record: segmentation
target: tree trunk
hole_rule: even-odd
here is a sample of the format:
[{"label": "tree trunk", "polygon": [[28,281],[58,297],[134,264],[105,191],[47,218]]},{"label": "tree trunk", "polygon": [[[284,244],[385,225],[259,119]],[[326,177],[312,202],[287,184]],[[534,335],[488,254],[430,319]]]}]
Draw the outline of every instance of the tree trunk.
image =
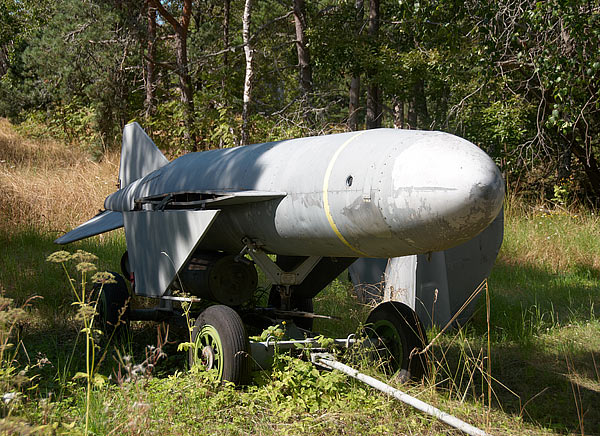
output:
[{"label": "tree trunk", "polygon": [[147,53],[145,61],[146,69],[146,74],[145,89],[146,95],[144,104],[145,108],[145,117],[148,119],[153,115],[156,109],[155,104],[154,90],[155,90],[155,61],[156,21],[156,9],[147,1]]},{"label": "tree trunk", "polygon": [[306,24],[304,0],[294,0],[293,5],[293,9],[296,37],[296,42],[299,70],[299,77],[300,85],[305,102],[309,105],[309,96],[312,91],[312,74],[309,49],[307,47],[305,34]]},{"label": "tree trunk", "polygon": [[557,136],[560,142],[558,142],[557,159],[557,181],[559,184],[562,183],[569,178],[571,174],[572,158],[573,153],[571,144],[575,142],[575,138],[570,139],[559,133]]},{"label": "tree trunk", "polygon": [[367,114],[366,125],[367,129],[377,128],[381,127],[382,115],[381,91],[377,83],[371,82],[367,88]]},{"label": "tree trunk", "polygon": [[176,19],[167,11],[159,0],[149,0],[161,15],[173,28],[175,32],[176,56],[176,71],[179,77],[181,98],[184,114],[184,139],[186,143],[191,144],[193,150],[197,150],[197,139],[193,131],[194,127],[194,116],[195,112],[194,107],[191,78],[189,71],[187,52],[187,40],[189,24],[192,14],[192,0],[184,0],[181,22]]},{"label": "tree trunk", "polygon": [[349,130],[354,131],[358,130],[358,114],[360,102],[360,75],[356,73],[351,79],[349,93],[349,107],[348,126]]},{"label": "tree trunk", "polygon": [[221,92],[224,93],[224,90],[227,76],[229,75],[228,66],[229,62],[228,61],[229,34],[230,12],[230,0],[224,0],[224,6],[223,29],[223,42],[225,51],[223,55],[223,66],[222,87]]},{"label": "tree trunk", "polygon": [[194,116],[195,112],[194,105],[191,78],[189,71],[187,51],[187,39],[189,24],[192,13],[192,0],[184,0],[183,13],[181,23],[181,31],[176,43],[177,51],[177,62],[180,72],[179,76],[181,89],[182,101],[184,112],[184,121],[186,126],[184,139],[192,145],[193,149],[197,150],[196,138],[194,132]]},{"label": "tree trunk", "polygon": [[8,51],[6,47],[7,46],[0,46],[0,78],[2,78],[8,71],[10,66],[9,62],[9,58]]},{"label": "tree trunk", "polygon": [[425,85],[423,79],[418,79],[415,84],[413,88],[414,103],[414,107],[419,123],[419,128],[428,129],[430,126],[430,120],[427,107],[425,91]]},{"label": "tree trunk", "polygon": [[[349,105],[348,126],[349,130],[353,131],[358,130],[358,113],[360,106],[360,71],[356,67],[351,78],[349,93]],[[355,27],[355,34],[358,38],[362,24],[364,13],[364,0],[356,0],[355,5],[356,10]]]},{"label": "tree trunk", "polygon": [[417,113],[415,107],[415,101],[414,97],[409,101],[408,106],[408,123],[407,128],[410,129],[417,129]]},{"label": "tree trunk", "polygon": [[250,44],[250,34],[251,16],[252,0],[245,0],[245,4],[243,16],[243,39],[246,62],[246,66],[244,86],[243,99],[242,125],[241,144],[243,145],[247,145],[249,140],[248,123],[251,100],[253,72],[253,49]]},{"label": "tree trunk", "polygon": [[404,102],[397,97],[395,97],[393,106],[394,116],[394,127],[397,129],[404,129]]},{"label": "tree trunk", "polygon": [[179,72],[179,78],[181,94],[181,98],[184,114],[185,131],[184,136],[185,141],[191,144],[195,150],[196,148],[196,139],[193,133],[194,123],[194,106],[191,79],[188,68],[187,59],[187,36],[176,39],[176,55]]},{"label": "tree trunk", "polygon": [[600,168],[596,159],[592,153],[587,153],[584,148],[572,142],[571,145],[571,150],[583,167],[585,173],[590,185],[594,198],[595,206],[600,202]]},{"label": "tree trunk", "polygon": [[[381,92],[372,72],[371,72],[367,89],[367,108],[366,125],[367,129],[377,128],[381,126],[382,105],[381,100]],[[375,47],[378,43],[380,0],[370,0],[369,15],[369,25],[368,32],[371,42]]]}]

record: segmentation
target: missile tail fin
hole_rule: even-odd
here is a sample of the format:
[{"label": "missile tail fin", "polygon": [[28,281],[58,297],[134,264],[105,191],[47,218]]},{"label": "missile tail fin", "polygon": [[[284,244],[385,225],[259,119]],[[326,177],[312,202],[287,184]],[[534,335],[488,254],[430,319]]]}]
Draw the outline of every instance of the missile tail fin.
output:
[{"label": "missile tail fin", "polygon": [[162,167],[169,162],[166,158],[136,121],[125,126],[123,130],[123,135],[119,175],[120,187],[124,187],[136,180]]}]

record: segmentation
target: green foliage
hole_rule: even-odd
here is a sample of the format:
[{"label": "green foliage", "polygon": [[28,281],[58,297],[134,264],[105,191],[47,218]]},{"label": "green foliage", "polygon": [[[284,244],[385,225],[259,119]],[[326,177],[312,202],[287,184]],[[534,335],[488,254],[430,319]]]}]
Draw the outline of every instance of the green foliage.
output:
[{"label": "green foliage", "polygon": [[59,124],[67,137],[87,138],[90,131],[97,132],[101,149],[115,143],[124,120],[128,119],[128,102],[137,98],[132,89],[136,78],[128,72],[133,62],[138,62],[139,58],[128,54],[136,28],[131,26],[126,7],[115,9],[103,2],[86,1],[84,6],[78,1],[68,1],[53,6],[48,12],[48,18],[43,29],[28,36],[26,46],[20,54],[21,70],[17,76],[3,80],[5,87],[21,89],[24,99],[21,103],[20,110],[37,108],[42,105],[47,111],[47,119],[53,124]]},{"label": "green foliage", "polygon": [[100,134],[95,128],[94,120],[97,116],[91,107],[81,105],[80,99],[77,98],[61,107],[61,111],[53,114],[49,119],[47,114],[40,111],[33,111],[28,113],[26,118],[19,124],[17,130],[21,133],[30,137],[37,138],[53,138],[61,140],[67,143],[75,143],[89,150],[92,155],[100,155],[104,153],[105,149],[102,145]]},{"label": "green foliage", "polygon": [[20,48],[31,36],[38,29],[45,23],[48,14],[51,8],[51,2],[44,0],[0,0],[0,46],[8,52],[6,61],[10,63],[15,61],[14,57]]},{"label": "green foliage", "polygon": [[22,307],[15,307],[12,300],[4,296],[4,290],[0,288],[0,393],[2,391],[0,411],[0,417],[4,418],[13,414],[21,405],[22,400],[27,397],[27,390],[34,388],[37,375],[33,374],[29,365],[22,368],[18,361],[18,353],[22,345],[18,327],[29,317],[26,309],[33,298],[29,299]]},{"label": "green foliage", "polygon": [[[378,37],[369,34],[369,2],[363,3],[364,11],[356,11],[356,1],[306,3],[306,36],[310,53],[313,82],[311,95],[304,96],[299,84],[294,22],[289,5],[275,2],[255,2],[251,30],[254,53],[254,83],[249,136],[251,143],[346,130],[349,78],[362,76],[359,115],[363,116],[368,82],[375,82],[383,92],[383,125],[445,130],[467,138],[492,154],[507,176],[511,188],[526,195],[553,198],[553,187],[572,177],[572,198],[600,198],[598,91],[600,87],[600,12],[586,0],[541,2],[532,0],[464,2],[431,0],[381,1]],[[189,127],[181,100],[172,30],[168,23],[158,20],[154,45],[155,60],[154,107],[144,106],[148,59],[148,30],[145,9],[129,2],[113,3],[94,0],[55,3],[4,0],[0,23],[0,47],[6,55],[0,61],[0,115],[26,122],[28,131],[36,122],[48,125],[48,134],[71,141],[83,141],[96,156],[120,142],[120,130],[127,121],[138,120],[170,155],[178,155],[195,148],[185,141],[188,127],[199,150],[240,145],[242,98],[245,65],[240,29],[244,3],[230,3],[226,42],[224,3],[212,0],[202,5],[194,5],[187,43],[195,112]],[[177,15],[179,8],[172,4],[172,12]]]},{"label": "green foliage", "polygon": [[270,338],[274,341],[280,340],[284,338],[285,332],[285,325],[276,324],[268,327],[260,334],[262,335],[250,337],[251,340],[263,342]]},{"label": "green foliage", "polygon": [[[257,395],[273,403],[275,411],[285,419],[291,418],[296,411],[314,413],[322,410],[326,410],[338,401],[347,396],[351,389],[351,385],[347,382],[345,375],[338,372],[319,372],[311,362],[304,361],[287,354],[276,355],[269,383],[261,390],[257,390]],[[292,403],[295,407],[290,407]]]}]

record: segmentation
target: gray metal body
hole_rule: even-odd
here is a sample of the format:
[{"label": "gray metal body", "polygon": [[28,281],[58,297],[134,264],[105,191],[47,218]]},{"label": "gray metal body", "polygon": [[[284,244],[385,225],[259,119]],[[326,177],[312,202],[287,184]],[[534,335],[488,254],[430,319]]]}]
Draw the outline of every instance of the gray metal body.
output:
[{"label": "gray metal body", "polygon": [[501,208],[504,192],[502,177],[495,164],[482,150],[465,140],[446,133],[381,129],[291,140],[189,154],[168,163],[136,122],[125,127],[120,174],[122,188],[105,199],[106,214],[58,239],[56,243],[66,243],[115,228],[121,219],[125,227],[130,260],[136,283],[136,294],[152,296],[162,296],[196,249],[236,253],[243,249],[245,238],[265,252],[293,256],[346,257],[391,257],[445,250],[470,240],[490,224]]},{"label": "gray metal body", "polygon": [[415,255],[385,259],[360,259],[348,268],[357,294],[362,301],[373,303],[389,301],[398,301],[413,309],[425,327],[436,325],[442,328],[460,311],[456,319],[458,325],[464,324],[472,315],[475,310],[479,295],[463,308],[464,305],[484,279],[489,276],[501,246],[503,237],[503,212],[481,233],[469,241],[451,249],[424,255]]}]

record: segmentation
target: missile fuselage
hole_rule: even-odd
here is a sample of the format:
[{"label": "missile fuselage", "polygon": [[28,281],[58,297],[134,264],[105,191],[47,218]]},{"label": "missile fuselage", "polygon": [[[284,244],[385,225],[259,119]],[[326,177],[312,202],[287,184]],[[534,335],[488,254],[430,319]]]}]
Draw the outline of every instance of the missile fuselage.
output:
[{"label": "missile fuselage", "polygon": [[393,257],[444,250],[470,240],[490,224],[501,210],[504,194],[504,184],[498,168],[487,154],[468,141],[447,133],[389,129],[378,129],[267,143],[241,147],[186,154],[107,197],[104,205],[107,210],[124,212],[155,209],[157,205],[138,201],[171,193],[193,193],[261,191],[281,194],[277,198],[222,207],[219,215],[202,240],[201,249],[237,252],[244,246],[242,239],[249,238],[260,243],[265,251],[282,255],[348,257]]}]

